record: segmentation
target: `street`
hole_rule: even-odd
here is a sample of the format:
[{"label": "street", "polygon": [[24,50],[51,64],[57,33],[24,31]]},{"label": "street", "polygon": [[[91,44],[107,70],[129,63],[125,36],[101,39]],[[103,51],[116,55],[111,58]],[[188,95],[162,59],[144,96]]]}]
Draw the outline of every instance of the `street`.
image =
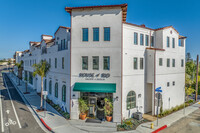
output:
[{"label": "street", "polygon": [[[42,133],[44,132],[38,124],[35,119],[32,115],[28,108],[25,104],[21,97],[18,93],[16,89],[5,74],[4,73],[2,74],[0,73],[0,117],[0,132],[9,133],[34,133],[32,132]],[[6,82],[5,86],[4,84],[4,79]]]},{"label": "street", "polygon": [[200,109],[188,115],[187,117],[183,118],[176,122],[174,124],[160,132],[163,133],[200,133]]}]

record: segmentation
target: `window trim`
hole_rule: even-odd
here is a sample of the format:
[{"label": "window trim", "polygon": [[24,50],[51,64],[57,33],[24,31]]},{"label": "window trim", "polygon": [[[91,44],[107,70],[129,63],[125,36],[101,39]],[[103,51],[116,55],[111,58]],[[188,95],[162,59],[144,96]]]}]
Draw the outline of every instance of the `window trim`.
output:
[{"label": "window trim", "polygon": [[[99,42],[100,38],[100,30],[99,29],[101,28],[98,27],[93,27],[93,42]],[[98,28],[98,40],[94,40],[94,29],[97,29]]]},{"label": "window trim", "polygon": [[[103,39],[105,42],[110,42],[111,40],[111,27],[103,27],[104,31],[104,32],[103,36],[104,34]],[[110,30],[110,36],[109,40],[105,40],[105,28],[109,28]]]},{"label": "window trim", "polygon": [[[140,70],[143,70],[144,68],[144,58],[141,57],[140,60]],[[141,58],[142,60],[142,68],[141,65]]]},{"label": "window trim", "polygon": [[[103,70],[110,70],[110,65],[111,67],[110,62],[110,56],[103,56]],[[104,59],[107,58],[109,59],[109,67],[108,65],[109,69],[105,69],[104,65],[105,67],[105,64]]]},{"label": "window trim", "polygon": [[[82,28],[82,42],[88,42],[89,40],[89,28]],[[87,29],[88,30],[87,34],[88,32],[87,41],[84,40],[84,29]]]},{"label": "window trim", "polygon": [[[136,105],[137,99],[135,91],[132,90],[128,92],[126,99],[126,109],[128,110],[136,108]],[[131,98],[135,98],[135,101],[130,101],[127,99],[133,99]],[[134,104],[133,107],[130,105]],[[133,93],[133,95],[129,94],[132,93]],[[129,108],[129,106],[130,106],[130,107]]]},{"label": "window trim", "polygon": [[[99,70],[99,56],[92,56],[92,69],[95,70]],[[94,58],[97,57],[98,57],[98,69],[94,69]]]},{"label": "window trim", "polygon": [[[82,70],[88,70],[88,56],[82,56]],[[86,57],[87,57],[87,68],[85,69],[83,69],[83,58]]]},{"label": "window trim", "polygon": [[[63,85],[62,88],[62,102],[66,102],[66,89],[67,89],[66,85]],[[64,91],[65,90],[63,94],[63,86],[64,87],[65,87]],[[63,95],[64,93],[64,97]],[[64,99],[63,100],[63,98],[64,98]]]},{"label": "window trim", "polygon": [[[138,45],[138,33],[136,32],[134,32],[134,45]],[[135,36],[136,34],[136,38]],[[135,42],[135,40],[136,40],[136,41]]]},{"label": "window trim", "polygon": [[[140,33],[140,45],[143,46],[144,46],[144,34]],[[142,44],[141,42],[142,40]],[[142,39],[141,40],[141,38],[142,38]]]}]

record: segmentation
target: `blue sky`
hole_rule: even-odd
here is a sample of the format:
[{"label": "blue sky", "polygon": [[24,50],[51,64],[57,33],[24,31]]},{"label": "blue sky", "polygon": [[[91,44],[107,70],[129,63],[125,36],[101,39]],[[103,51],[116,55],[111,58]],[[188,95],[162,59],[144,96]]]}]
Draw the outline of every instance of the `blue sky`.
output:
[{"label": "blue sky", "polygon": [[144,24],[148,27],[153,28],[157,28],[165,26],[173,25],[177,29],[181,35],[187,36],[187,52],[191,52],[192,58],[199,54],[200,46],[200,41],[199,43],[200,35],[200,11],[199,4],[200,6],[200,1],[196,0],[142,0],[0,0],[0,58],[8,58],[12,57],[15,51],[21,51],[27,49],[29,45],[29,41],[40,41],[41,34],[45,34],[54,35],[54,33],[60,25],[70,27],[70,15],[63,9],[67,6],[79,6],[102,5],[118,4],[127,3],[128,5],[127,22],[138,24]]}]

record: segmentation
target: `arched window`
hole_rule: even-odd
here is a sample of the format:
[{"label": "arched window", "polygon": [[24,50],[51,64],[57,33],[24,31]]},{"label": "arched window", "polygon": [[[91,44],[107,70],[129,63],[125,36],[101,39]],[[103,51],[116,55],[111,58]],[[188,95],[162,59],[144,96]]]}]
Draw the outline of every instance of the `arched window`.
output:
[{"label": "arched window", "polygon": [[52,94],[52,81],[50,79],[49,84],[49,93]]},{"label": "arched window", "polygon": [[132,109],[136,107],[136,95],[134,91],[130,91],[127,96],[127,110]]},{"label": "arched window", "polygon": [[47,89],[47,85],[46,84],[47,80],[45,78],[44,83],[44,88],[45,92]]},{"label": "arched window", "polygon": [[55,83],[55,97],[58,98],[58,83]]},{"label": "arched window", "polygon": [[62,101],[65,102],[66,102],[66,85],[63,85],[62,88]]}]

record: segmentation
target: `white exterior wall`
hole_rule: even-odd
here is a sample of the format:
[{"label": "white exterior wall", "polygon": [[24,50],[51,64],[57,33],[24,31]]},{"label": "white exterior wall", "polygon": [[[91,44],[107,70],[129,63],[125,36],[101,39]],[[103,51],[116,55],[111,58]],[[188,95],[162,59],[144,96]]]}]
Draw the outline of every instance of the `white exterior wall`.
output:
[{"label": "white exterior wall", "polygon": [[[49,59],[51,59],[51,67],[49,72],[45,78],[44,77],[44,82],[46,78],[47,83],[46,86],[47,91],[49,91],[49,82],[51,79],[52,83],[52,94],[48,93],[48,98],[52,100],[55,104],[59,104],[61,106],[65,106],[65,107],[68,113],[69,112],[70,102],[70,79],[70,39],[70,34],[68,29],[63,28],[59,28],[55,35],[55,41],[57,41],[60,45],[60,40],[61,40],[65,39],[67,44],[68,44],[68,49],[64,50],[58,51],[58,45],[53,45],[49,47],[48,48],[44,40],[42,41],[41,46],[41,47],[30,46],[30,51],[32,56],[29,56],[29,53],[25,54],[22,58],[23,61],[24,59],[24,71],[32,72],[34,71],[32,66],[36,59],[36,63],[38,63],[42,60],[46,60],[49,64]],[[33,85],[29,84],[29,86],[33,87],[33,89],[36,89],[38,93],[39,92],[41,91],[41,76],[40,78],[37,74],[36,77],[33,77]],[[62,101],[62,86],[66,84],[66,103]],[[56,81],[58,84],[58,98],[55,97],[55,85]],[[42,47],[47,47],[47,53],[42,54]],[[62,57],[64,57],[64,70],[62,67]],[[55,68],[55,58],[57,58],[57,68]],[[25,76],[25,72],[23,72],[23,76]],[[30,66],[30,59],[32,63]],[[28,61],[28,64],[26,64],[26,61]],[[50,38],[47,35],[48,39]],[[60,38],[59,39],[59,40],[56,39]],[[28,76],[29,78],[29,73]]]},{"label": "white exterior wall", "polygon": [[[71,36],[72,36],[71,45],[72,45],[71,52],[71,72],[72,100],[71,115],[71,119],[79,119],[78,100],[79,96],[79,92],[73,92],[73,87],[76,82],[99,83],[116,83],[116,93],[113,93],[113,98],[119,97],[117,101],[115,100],[113,104],[114,107],[113,112],[113,122],[121,122],[121,45],[121,41],[122,12],[120,7],[118,8],[112,8],[88,10],[78,10],[72,11],[72,22],[71,27],[72,31]],[[98,74],[105,73],[109,73],[110,77],[106,79],[101,81],[93,80],[86,80],[83,78],[79,78],[79,73],[93,73]],[[82,42],[82,28],[89,28],[89,42]],[[92,70],[92,56],[99,56],[99,70]],[[103,56],[110,56],[110,70],[103,70]],[[82,56],[88,56],[89,62],[89,70],[82,70]],[[98,43],[93,41],[93,27],[99,27],[99,34],[100,34]],[[104,41],[104,35],[103,27],[110,27],[110,41]],[[72,95],[75,94],[75,97]]]}]

